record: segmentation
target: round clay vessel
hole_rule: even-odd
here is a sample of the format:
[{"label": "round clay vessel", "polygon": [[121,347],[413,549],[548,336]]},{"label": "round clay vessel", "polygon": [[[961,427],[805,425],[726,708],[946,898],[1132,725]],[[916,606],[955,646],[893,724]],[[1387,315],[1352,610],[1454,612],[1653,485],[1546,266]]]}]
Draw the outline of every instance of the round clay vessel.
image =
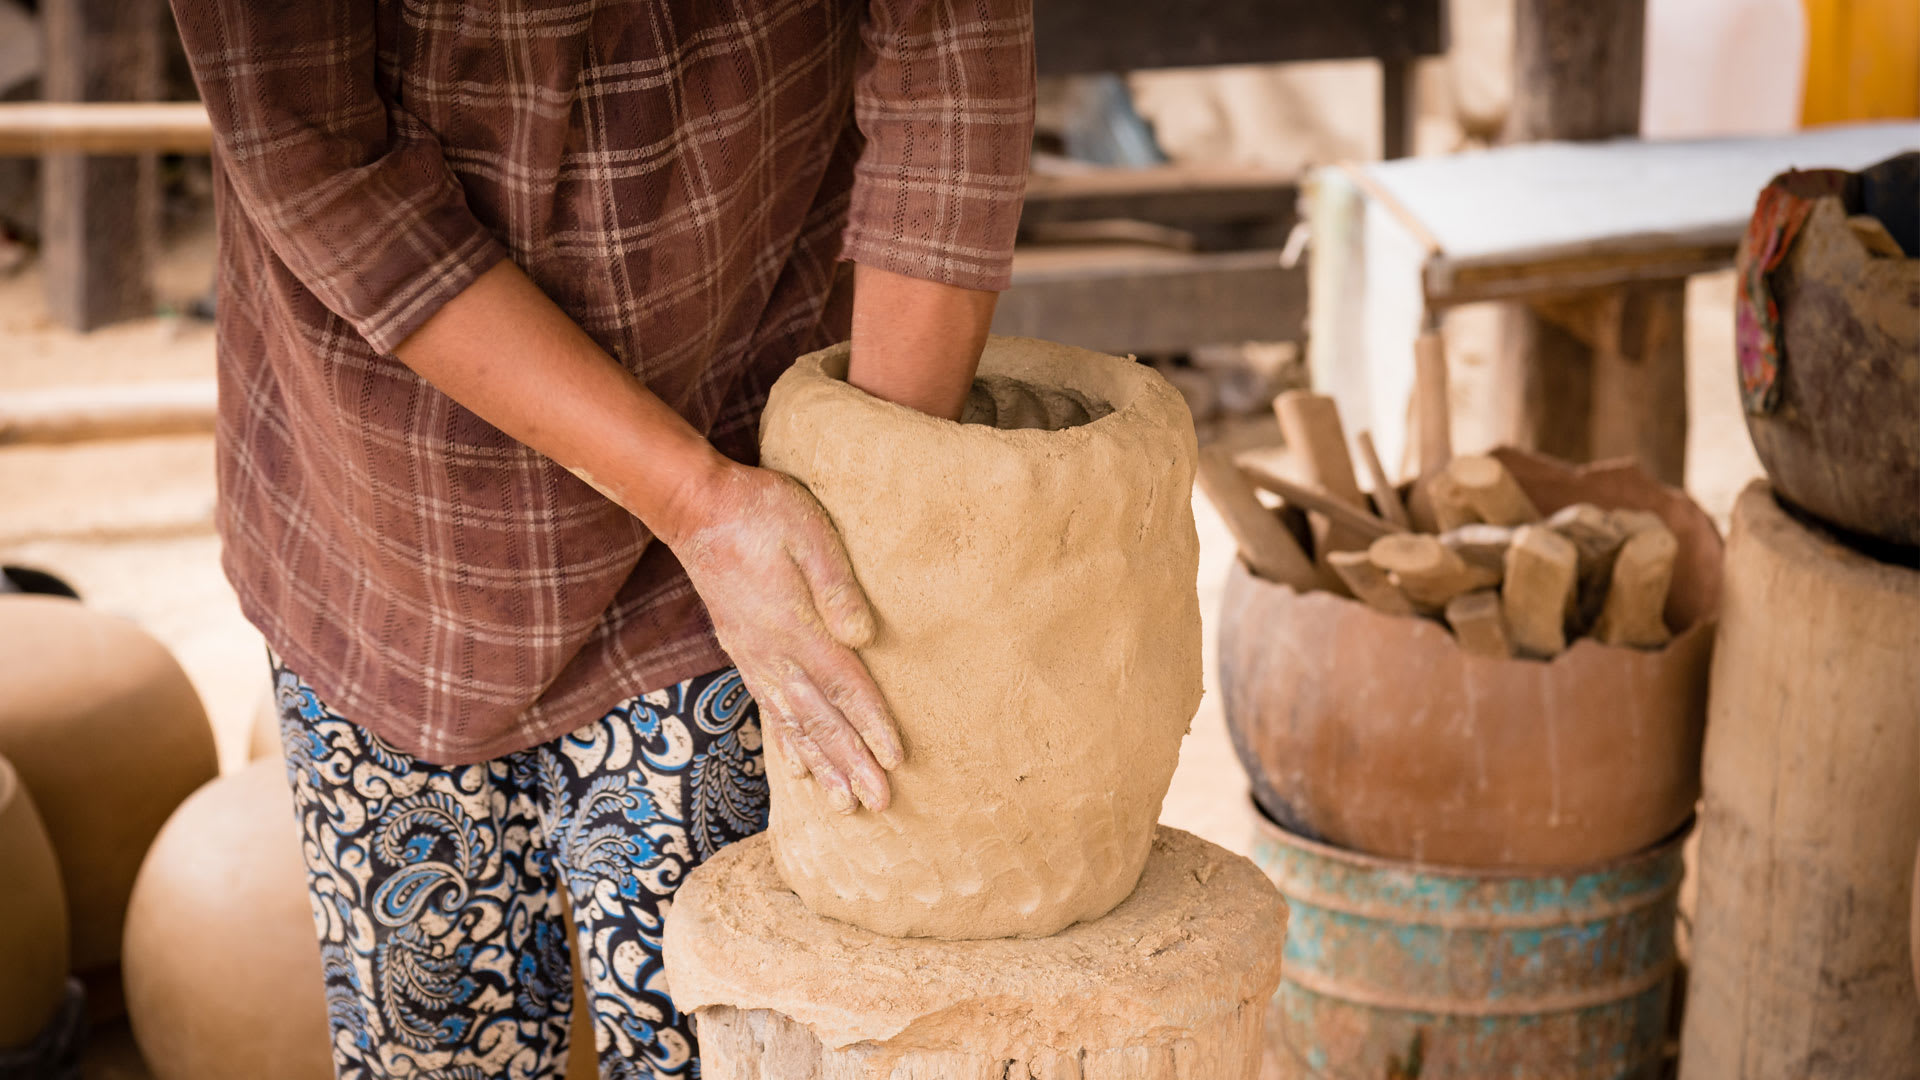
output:
[{"label": "round clay vessel", "polygon": [[63,997],[68,967],[68,931],[67,910],[58,865],[33,801],[8,760],[0,756],[0,1052],[30,1044],[52,1018]]},{"label": "round clay vessel", "polygon": [[1754,447],[1779,497],[1843,530],[1902,546],[1920,546],[1920,259],[1872,256],[1848,226],[1846,208],[1837,196],[1818,200],[1789,254],[1770,280],[1780,311],[1782,358],[1778,374],[1779,404],[1769,416],[1746,416]]},{"label": "round clay vessel", "polygon": [[1576,502],[1654,511],[1674,530],[1681,548],[1665,615],[1675,639],[1658,652],[1612,647],[1584,637],[1551,662],[1470,655],[1437,621],[1389,615],[1329,592],[1299,593],[1233,566],[1223,599],[1219,645],[1222,694],[1230,733],[1262,809],[1294,833],[1369,855],[1471,868],[1554,868],[1586,865],[1628,855],[1658,841],[1688,819],[1697,798],[1710,660],[1718,604],[1721,542],[1709,518],[1681,492],[1661,486],[1637,466],[1615,463],[1573,469],[1534,455],[1502,450],[1497,453],[1544,514]]},{"label": "round clay vessel", "polygon": [[97,612],[69,599],[36,596],[0,595],[0,753],[11,759],[40,812],[61,867],[69,909],[73,970],[85,972],[117,963],[127,899],[147,847],[176,805],[218,772],[215,743],[202,705],[181,667],[161,644],[128,620]]},{"label": "round clay vessel", "polygon": [[878,634],[862,655],[900,726],[907,761],[892,773],[893,803],[885,812],[836,813],[816,783],[793,779],[773,744],[771,835],[780,876],[816,912],[883,934],[960,938],[1046,935],[1113,909],[1139,880],[1184,732],[1201,696],[1201,647],[1196,592],[1198,545],[1189,498],[1198,454],[1190,417],[1179,393],[1144,365],[1026,338],[992,338],[983,355],[974,406],[1019,429],[941,420],[868,396],[845,383],[845,345],[801,358],[774,386],[762,426],[762,463],[804,482],[831,515],[877,616]]},{"label": "round clay vessel", "polygon": [[330,1080],[334,1077],[323,976],[299,834],[282,762],[269,759],[206,785],[180,806],[152,846],[133,895],[127,919],[124,970],[128,1014],[141,1051],[157,1080]]},{"label": "round clay vessel", "polygon": [[1916,992],[1920,992],[1920,850],[1917,849],[1912,890],[1910,925],[1910,958],[1912,963]]}]

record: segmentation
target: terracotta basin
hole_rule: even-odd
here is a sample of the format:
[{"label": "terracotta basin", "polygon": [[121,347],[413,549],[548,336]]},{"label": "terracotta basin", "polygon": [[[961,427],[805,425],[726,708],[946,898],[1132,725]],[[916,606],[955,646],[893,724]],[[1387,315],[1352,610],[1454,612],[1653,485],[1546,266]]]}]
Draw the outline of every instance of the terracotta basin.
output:
[{"label": "terracotta basin", "polygon": [[1851,209],[1831,195],[1817,202],[1786,260],[1770,279],[1780,309],[1783,358],[1779,372],[1780,404],[1770,415],[1746,417],[1754,446],[1779,497],[1845,531],[1904,547],[1920,546],[1920,259],[1871,255],[1846,224]]},{"label": "terracotta basin", "polygon": [[1576,469],[1522,451],[1497,451],[1544,513],[1578,501],[1654,511],[1676,532],[1682,551],[1665,614],[1676,639],[1659,652],[1610,647],[1584,637],[1552,662],[1472,656],[1438,622],[1386,615],[1328,592],[1299,593],[1256,577],[1236,563],[1225,590],[1219,643],[1222,688],[1230,733],[1262,809],[1293,832],[1370,855],[1472,868],[1548,868],[1586,865],[1631,854],[1656,842],[1686,821],[1697,799],[1710,656],[1719,597],[1721,541],[1710,519],[1682,492],[1661,486],[1635,464],[1603,463]]},{"label": "terracotta basin", "polygon": [[0,886],[0,1051],[19,1048],[33,1041],[53,1017],[63,998],[68,964],[68,927],[66,902],[56,859],[34,804],[10,762],[0,756]]}]

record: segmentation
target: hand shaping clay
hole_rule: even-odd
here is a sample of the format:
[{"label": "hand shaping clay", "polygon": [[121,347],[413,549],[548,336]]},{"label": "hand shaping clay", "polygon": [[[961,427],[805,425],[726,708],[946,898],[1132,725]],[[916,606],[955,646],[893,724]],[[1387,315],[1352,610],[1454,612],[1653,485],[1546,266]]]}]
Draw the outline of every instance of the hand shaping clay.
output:
[{"label": "hand shaping clay", "polygon": [[128,1013],[142,1053],[157,1080],[330,1080],[334,1076],[326,996],[299,833],[281,760],[265,760],[204,786],[178,809],[154,843],[128,908],[124,970]]},{"label": "hand shaping clay", "polygon": [[30,1044],[53,1017],[63,997],[68,965],[68,933],[67,910],[57,863],[32,800],[9,762],[0,756],[0,883],[0,975],[0,1052]]},{"label": "hand shaping clay", "polygon": [[74,971],[89,972],[117,963],[127,900],[146,849],[176,806],[219,770],[214,741],[203,707],[185,673],[162,645],[132,623],[65,598],[13,595],[0,597],[0,752],[12,761],[39,810],[61,866],[70,914]]},{"label": "hand shaping clay", "polygon": [[[1201,695],[1200,624],[1195,588],[1198,548],[1190,504],[1197,452],[1190,416],[1178,393],[1144,365],[1026,338],[992,338],[982,359],[982,379],[1002,412],[1064,420],[1048,402],[1072,399],[1090,420],[1055,430],[950,423],[868,396],[845,383],[845,345],[803,357],[774,386],[762,426],[762,462],[805,483],[831,516],[877,616],[878,635],[861,654],[899,723],[907,761],[892,773],[894,803],[883,813],[838,814],[815,782],[792,779],[783,760],[771,767],[773,856],[783,879],[816,912],[885,934],[961,938],[1046,935],[1113,909],[1138,881],[1182,737]],[[1003,393],[1008,380],[1034,390],[1035,403]]]},{"label": "hand shaping clay", "polygon": [[702,1074],[715,1080],[893,1080],[900,1077],[1192,1078],[1251,1080],[1259,1062],[1264,1014],[1279,980],[1288,912],[1277,891],[1253,863],[1175,829],[1159,828],[1137,890],[1109,914],[1042,940],[933,941],[882,936],[812,913],[781,885],[764,835],[729,846],[689,876],[677,896],[665,931],[665,964],[676,1007],[695,1016],[702,1049]]}]

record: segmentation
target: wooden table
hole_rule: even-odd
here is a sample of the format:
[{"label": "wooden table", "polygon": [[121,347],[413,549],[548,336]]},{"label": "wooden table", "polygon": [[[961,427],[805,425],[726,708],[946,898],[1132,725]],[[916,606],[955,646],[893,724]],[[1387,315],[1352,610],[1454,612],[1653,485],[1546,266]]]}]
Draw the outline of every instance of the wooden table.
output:
[{"label": "wooden table", "polygon": [[[1447,307],[1484,300],[1522,300],[1593,347],[1592,457],[1641,452],[1657,429],[1684,426],[1683,323],[1677,311],[1639,318],[1623,301],[1636,287],[1730,266],[1758,192],[1773,176],[1792,167],[1858,169],[1920,145],[1920,123],[1902,122],[1827,128],[1776,137],[1673,142],[1534,143],[1468,154],[1319,169],[1309,180],[1309,361],[1315,385],[1339,399],[1349,432],[1370,428],[1380,453],[1389,462],[1406,460],[1408,402],[1414,379],[1413,341]],[[1671,463],[1652,460],[1655,473],[1673,472]]]}]

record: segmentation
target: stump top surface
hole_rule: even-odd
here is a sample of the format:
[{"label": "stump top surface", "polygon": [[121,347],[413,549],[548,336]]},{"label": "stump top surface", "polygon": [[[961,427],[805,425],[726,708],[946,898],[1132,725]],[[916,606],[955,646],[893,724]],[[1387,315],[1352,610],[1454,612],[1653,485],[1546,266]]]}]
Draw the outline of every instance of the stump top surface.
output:
[{"label": "stump top surface", "polygon": [[1096,1045],[1104,1035],[1120,1046],[1144,1031],[1188,1028],[1218,1013],[1222,1001],[1263,1001],[1278,985],[1287,909],[1275,888],[1252,862],[1179,830],[1159,827],[1143,877],[1132,895],[1107,915],[1046,938],[953,941],[883,936],[813,913],[780,881],[765,834],[728,846],[689,877],[676,896],[666,928],[666,967],[672,998],[685,1013],[716,1005],[776,1011],[803,1024],[830,1049],[870,1040],[895,1046],[936,1047],[998,1029],[1016,1043]]}]

